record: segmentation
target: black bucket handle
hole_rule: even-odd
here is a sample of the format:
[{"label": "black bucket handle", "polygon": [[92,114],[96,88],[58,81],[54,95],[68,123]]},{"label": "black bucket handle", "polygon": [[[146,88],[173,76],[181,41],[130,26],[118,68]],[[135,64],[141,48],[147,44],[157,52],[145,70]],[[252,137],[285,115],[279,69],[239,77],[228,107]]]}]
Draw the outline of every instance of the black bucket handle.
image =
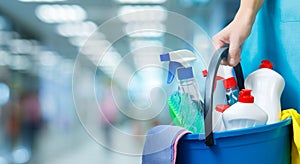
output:
[{"label": "black bucket handle", "polygon": [[[206,139],[205,143],[207,146],[211,146],[215,145],[215,139],[214,141],[212,122],[213,101],[213,94],[214,84],[219,66],[222,59],[226,59],[228,55],[228,51],[229,49],[228,45],[226,45],[215,52],[209,64],[208,71],[205,84],[204,106],[205,120],[205,133]],[[240,90],[244,89],[244,78],[241,65],[240,63],[234,67],[234,70],[236,75],[238,86]]]}]

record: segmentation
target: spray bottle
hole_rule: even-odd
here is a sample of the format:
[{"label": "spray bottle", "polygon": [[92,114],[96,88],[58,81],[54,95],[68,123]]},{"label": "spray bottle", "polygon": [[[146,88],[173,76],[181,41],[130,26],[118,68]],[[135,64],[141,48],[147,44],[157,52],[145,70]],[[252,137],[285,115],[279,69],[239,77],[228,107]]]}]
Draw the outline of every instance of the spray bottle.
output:
[{"label": "spray bottle", "polygon": [[190,66],[190,62],[197,60],[195,56],[192,51],[186,50],[179,50],[177,51],[173,51],[166,54],[160,55],[161,61],[169,61],[169,67],[168,78],[167,83],[170,84],[173,80],[177,71],[178,77],[178,83],[179,81],[178,91],[172,94],[168,101],[168,103],[171,115],[174,121],[174,123],[187,129],[194,133],[204,133],[204,121],[203,100],[199,92],[199,89],[193,73],[192,67]]},{"label": "spray bottle", "polygon": [[[225,130],[223,122],[222,117],[223,112],[231,105],[235,104],[238,100],[238,96],[239,90],[236,80],[233,75],[233,67],[230,66],[220,65],[217,73],[214,92],[214,105],[213,103],[214,108],[212,117],[213,119],[213,131],[216,132],[224,131]],[[227,104],[229,105],[224,105]]]},{"label": "spray bottle", "polygon": [[178,89],[178,91],[181,96],[180,110],[186,110],[184,111],[180,111],[183,116],[183,123],[184,127],[194,133],[204,133],[204,117],[203,102],[202,98],[199,93],[199,91],[196,80],[195,80],[192,67],[184,68],[183,67],[177,69],[178,79],[179,84]]},{"label": "spray bottle", "polygon": [[272,71],[273,65],[271,62],[267,60],[263,60],[260,66],[258,67],[261,68],[253,72],[246,78],[245,83],[245,88],[254,90],[253,91],[253,95],[255,98],[255,103],[263,109],[268,115],[268,124],[271,124],[279,121],[280,119],[281,108],[280,99],[282,93],[285,85],[285,82],[282,76],[278,73],[273,70]]},{"label": "spray bottle", "polygon": [[232,70],[233,72],[233,67],[229,66],[222,65],[219,67],[223,67],[224,73],[224,77],[223,84],[225,89],[227,102],[228,105],[232,105],[236,103],[238,101],[238,97],[239,89],[236,81],[233,75]]}]

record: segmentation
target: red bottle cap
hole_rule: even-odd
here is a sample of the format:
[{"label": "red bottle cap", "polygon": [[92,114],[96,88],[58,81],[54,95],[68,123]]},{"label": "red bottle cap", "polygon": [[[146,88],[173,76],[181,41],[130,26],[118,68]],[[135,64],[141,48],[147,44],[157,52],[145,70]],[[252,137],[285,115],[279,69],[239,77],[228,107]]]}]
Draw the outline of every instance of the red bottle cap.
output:
[{"label": "red bottle cap", "polygon": [[203,77],[206,77],[208,72],[207,70],[204,70],[202,71]]},{"label": "red bottle cap", "polygon": [[226,109],[230,107],[230,105],[226,104],[220,104],[216,106],[216,111],[223,113]]},{"label": "red bottle cap", "polygon": [[239,92],[239,95],[238,102],[247,103],[254,103],[254,97],[251,95],[251,91],[253,91],[248,89],[243,89],[243,90]]},{"label": "red bottle cap", "polygon": [[234,77],[230,77],[230,78],[223,80],[223,84],[225,89],[232,88],[232,87],[236,87],[237,85],[237,83]]},{"label": "red bottle cap", "polygon": [[267,68],[272,69],[273,67],[273,63],[271,61],[267,60],[262,60],[261,62],[261,66],[260,64],[259,68]]}]

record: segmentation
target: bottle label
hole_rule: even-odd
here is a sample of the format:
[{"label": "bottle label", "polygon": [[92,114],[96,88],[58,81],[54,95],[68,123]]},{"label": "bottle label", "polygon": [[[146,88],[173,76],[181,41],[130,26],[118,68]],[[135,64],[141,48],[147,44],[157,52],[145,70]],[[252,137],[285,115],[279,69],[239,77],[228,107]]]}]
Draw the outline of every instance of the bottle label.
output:
[{"label": "bottle label", "polygon": [[227,102],[230,106],[231,105],[235,104],[238,100],[239,91],[236,89],[237,90],[232,90],[226,91],[226,96]]}]

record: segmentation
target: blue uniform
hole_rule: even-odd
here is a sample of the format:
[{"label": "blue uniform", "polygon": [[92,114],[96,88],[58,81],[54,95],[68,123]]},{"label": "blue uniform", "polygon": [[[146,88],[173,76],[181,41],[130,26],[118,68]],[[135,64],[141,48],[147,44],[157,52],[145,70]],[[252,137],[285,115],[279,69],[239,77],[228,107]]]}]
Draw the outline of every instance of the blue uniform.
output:
[{"label": "blue uniform", "polygon": [[282,109],[294,108],[300,111],[300,0],[265,0],[265,1],[257,16],[251,33],[244,45],[242,55],[242,64],[245,76],[257,69],[260,64],[261,60],[266,59],[270,60],[274,65],[273,69],[282,75],[285,80],[285,88],[281,97]]}]

